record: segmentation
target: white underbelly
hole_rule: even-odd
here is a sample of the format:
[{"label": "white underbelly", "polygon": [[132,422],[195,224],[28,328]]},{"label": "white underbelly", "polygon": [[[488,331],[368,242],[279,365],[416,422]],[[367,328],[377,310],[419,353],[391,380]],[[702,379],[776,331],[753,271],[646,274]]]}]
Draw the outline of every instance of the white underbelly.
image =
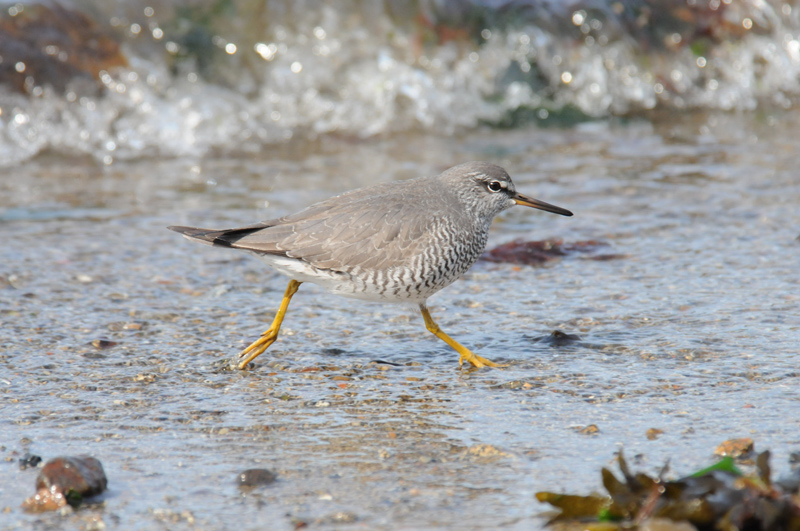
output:
[{"label": "white underbelly", "polygon": [[366,281],[354,275],[342,272],[315,268],[304,262],[280,256],[253,253],[275,270],[297,281],[313,283],[333,294],[367,301],[405,303],[423,303],[431,293],[420,294],[413,290],[407,290],[402,278],[388,279],[385,283],[381,282],[377,283]]}]

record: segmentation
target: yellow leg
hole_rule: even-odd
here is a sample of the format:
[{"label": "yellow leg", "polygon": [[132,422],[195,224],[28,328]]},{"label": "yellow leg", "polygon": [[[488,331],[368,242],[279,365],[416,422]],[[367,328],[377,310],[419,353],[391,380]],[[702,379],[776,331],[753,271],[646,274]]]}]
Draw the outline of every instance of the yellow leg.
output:
[{"label": "yellow leg", "polygon": [[266,350],[277,339],[283,319],[290,303],[291,299],[298,290],[301,283],[295,280],[290,280],[284,295],[282,302],[270,328],[262,334],[260,338],[247,347],[232,360],[232,365],[239,369],[243,369],[252,361]]},{"label": "yellow leg", "polygon": [[504,367],[505,365],[497,364],[487,359],[473,353],[465,347],[451,338],[451,337],[441,330],[437,323],[434,321],[427,308],[424,304],[420,304],[420,309],[422,313],[425,323],[427,329],[450,346],[460,354],[459,365],[462,365],[465,360],[477,368],[488,366],[491,367]]}]

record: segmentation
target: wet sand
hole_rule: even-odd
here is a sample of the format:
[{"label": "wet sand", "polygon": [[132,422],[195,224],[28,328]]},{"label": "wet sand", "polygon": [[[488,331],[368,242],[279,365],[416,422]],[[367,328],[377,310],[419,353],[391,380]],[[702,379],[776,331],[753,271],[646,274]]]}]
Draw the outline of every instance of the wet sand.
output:
[{"label": "wet sand", "polygon": [[[309,529],[533,529],[546,521],[533,495],[538,490],[587,492],[600,486],[599,472],[622,446],[634,467],[656,472],[670,458],[675,476],[710,464],[714,447],[728,437],[752,437],[758,450],[772,449],[775,473],[787,470],[788,453],[797,450],[800,405],[798,387],[800,183],[796,177],[798,142],[791,132],[797,117],[789,114],[766,121],[740,116],[692,116],[658,124],[589,124],[570,130],[480,131],[461,138],[410,136],[363,141],[329,138],[313,144],[292,144],[254,158],[144,161],[100,167],[88,161],[42,157],[3,174],[0,184],[0,448],[2,454],[1,529],[135,529],[295,529],[305,521]],[[602,240],[618,258],[601,261],[577,253],[538,267],[482,262],[429,303],[443,330],[487,358],[511,365],[501,370],[461,371],[455,354],[425,330],[421,316],[404,306],[353,303],[304,284],[291,305],[280,340],[245,373],[215,368],[267,329],[287,282],[250,255],[195,245],[164,229],[169,224],[229,227],[287,213],[338,192],[384,180],[435,173],[452,164],[477,158],[505,165],[522,192],[575,211],[571,219],[516,208],[495,221],[490,247],[516,239]],[[28,516],[18,505],[33,492],[36,470],[19,470],[17,461],[27,450],[44,458],[87,453],[101,460],[109,480],[108,491],[76,511]],[[245,492],[236,485],[237,474],[248,468],[267,468],[279,476],[274,484]],[[565,344],[546,341],[553,329],[581,337]],[[655,441],[645,437],[650,428],[664,430]],[[579,431],[592,423],[600,429],[592,436]]]}]

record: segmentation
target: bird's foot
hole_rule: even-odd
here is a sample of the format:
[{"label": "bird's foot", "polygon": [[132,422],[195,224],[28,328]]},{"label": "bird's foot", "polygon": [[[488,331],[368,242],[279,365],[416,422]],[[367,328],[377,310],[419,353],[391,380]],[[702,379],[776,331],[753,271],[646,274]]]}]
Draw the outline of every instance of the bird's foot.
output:
[{"label": "bird's foot", "polygon": [[465,348],[465,352],[460,352],[459,365],[462,366],[465,360],[475,368],[492,367],[499,368],[508,367],[508,365],[500,364],[495,363],[487,359],[473,353]]},{"label": "bird's foot", "polygon": [[255,341],[230,360],[230,366],[232,370],[244,370],[250,362],[267,350],[267,349],[277,338],[277,333],[270,329]]}]

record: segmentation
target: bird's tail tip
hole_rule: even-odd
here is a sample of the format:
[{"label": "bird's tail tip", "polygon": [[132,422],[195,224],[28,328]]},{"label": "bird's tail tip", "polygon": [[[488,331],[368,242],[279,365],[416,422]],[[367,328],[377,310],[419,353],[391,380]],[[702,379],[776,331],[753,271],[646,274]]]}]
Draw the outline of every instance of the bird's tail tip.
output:
[{"label": "bird's tail tip", "polygon": [[167,229],[177,232],[181,234],[188,239],[210,245],[214,245],[215,237],[220,231],[201,228],[182,226],[168,226]]}]

